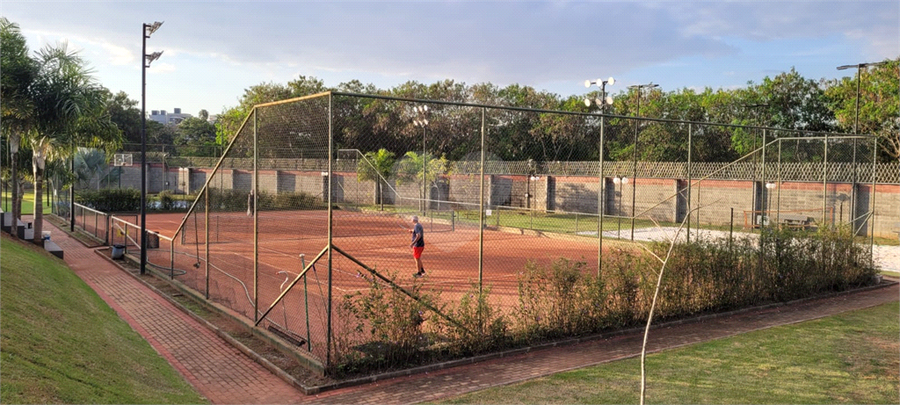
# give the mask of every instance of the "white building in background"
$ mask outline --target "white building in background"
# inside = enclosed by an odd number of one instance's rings
[[[191,114],[183,113],[181,112],[181,108],[174,108],[174,112],[169,113],[165,110],[152,110],[149,119],[166,125],[176,125],[185,119],[193,117]]]

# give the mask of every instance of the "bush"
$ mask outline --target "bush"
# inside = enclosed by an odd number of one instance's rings
[[[429,316],[428,306],[432,306],[437,297],[422,291],[421,284],[417,283],[406,289],[416,300],[390,286],[397,286],[395,274],[389,274],[390,285],[378,278],[372,277],[369,289],[344,296],[339,306],[339,316],[344,322],[345,335],[336,337],[335,354],[341,364],[336,371],[341,374],[351,373],[355,370],[387,370],[422,361],[422,349],[432,343],[425,334],[423,325]]]
[[[478,284],[473,284],[468,291],[464,292],[455,308],[448,306],[441,308],[445,315],[456,322],[451,322],[446,319],[436,315],[432,317],[438,327],[436,332],[447,342],[445,351],[452,357],[458,357],[476,354],[503,347],[509,343],[509,323],[503,315],[489,304],[491,287],[479,288]]]
[[[283,210],[289,210],[323,209],[327,207],[321,200],[321,199],[310,194],[301,192],[295,193],[276,193],[276,194],[260,191],[257,201],[259,211]],[[249,191],[244,190],[209,188],[210,208],[211,211],[227,212],[244,212],[248,209]]]
[[[83,190],[78,192],[75,197],[76,202],[96,210],[104,212],[129,212],[140,211],[140,202],[141,198],[139,190],[133,189],[103,189],[101,190]]]
[[[159,209],[168,211],[173,209],[174,205],[175,199],[172,192],[168,190],[162,190],[157,196],[159,203]]]

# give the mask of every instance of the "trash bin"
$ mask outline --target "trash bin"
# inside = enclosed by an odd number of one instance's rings
[[[158,233],[151,231],[147,231],[147,248],[150,249],[158,249],[159,247],[159,237]]]
[[[121,244],[116,244],[112,246],[112,248],[111,255],[112,259],[118,260],[123,258],[125,249],[125,245]]]

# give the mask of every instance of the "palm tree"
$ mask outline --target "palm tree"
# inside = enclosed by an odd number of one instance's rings
[[[383,148],[375,152],[369,152],[364,155],[362,160],[357,163],[357,174],[360,181],[370,180],[375,181],[377,186],[377,199],[376,204],[380,203],[383,210],[384,202],[384,185],[391,174],[395,160],[394,153]]]
[[[12,187],[11,194],[12,205],[11,210],[15,219],[21,218],[19,187],[20,174],[18,173],[19,147],[21,139],[27,131],[33,115],[33,107],[28,91],[37,73],[37,65],[28,55],[29,51],[25,38],[21,33],[17,24],[11,22],[4,17],[0,17],[0,75],[0,119],[3,123],[2,127],[2,134],[7,138],[11,153],[10,162],[10,183]]]
[[[77,53],[68,51],[67,46],[64,42],[54,47],[48,46],[37,53],[36,60],[39,67],[38,74],[29,92],[34,106],[33,122],[26,135],[33,151],[32,166],[36,201],[41,201],[46,160],[66,158],[73,153],[75,145],[99,146],[112,151],[121,144],[121,133],[110,120],[106,109],[107,91],[95,83],[86,64]],[[41,237],[43,212],[43,206],[36,203],[34,213],[34,243],[43,244]]]

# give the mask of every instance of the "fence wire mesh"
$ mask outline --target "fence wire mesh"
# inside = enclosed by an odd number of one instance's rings
[[[331,372],[380,371],[446,356],[478,353],[516,329],[516,339],[528,341],[631,324],[647,311],[649,274],[634,270],[639,259],[623,259],[617,252],[644,252],[649,242],[670,240],[678,231],[682,239],[722,238],[756,240],[766,227],[815,228],[850,223],[858,234],[872,236],[873,141],[865,137],[802,138],[795,133],[732,126],[510,108],[352,94],[328,93],[300,99],[256,106],[213,169],[191,169],[190,177],[201,191],[170,242],[164,237],[150,261],[170,270],[175,278],[277,335]],[[425,230],[424,277],[418,278],[410,244],[414,215]],[[717,301],[706,306],[669,299],[664,312],[669,316],[747,303]],[[112,242],[134,246],[134,227],[112,221]],[[724,156],[708,153],[739,138],[742,155]],[[807,167],[820,172],[800,174],[816,181],[800,181],[786,167]],[[860,172],[851,185],[847,185],[847,170]]]

